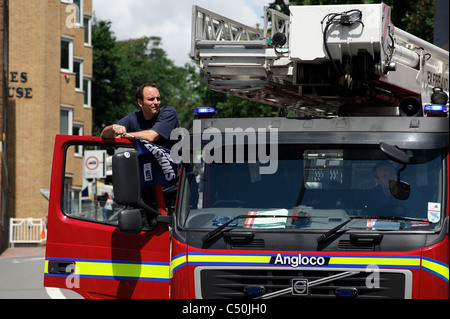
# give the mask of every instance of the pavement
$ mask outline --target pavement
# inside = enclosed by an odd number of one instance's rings
[[[7,248],[4,252],[0,254],[0,259],[12,258],[25,257],[44,257],[45,255],[45,249],[46,249],[45,245],[38,245],[34,246],[21,246],[11,247]]]

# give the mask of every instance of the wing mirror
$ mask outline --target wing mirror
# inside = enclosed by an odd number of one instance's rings
[[[113,182],[115,201],[119,204],[125,206],[131,206],[137,208],[141,208],[146,212],[156,216],[160,213],[154,208],[145,203],[142,197],[141,189],[139,161],[137,151],[133,150],[127,150],[127,151],[120,153],[114,155],[112,159]]]
[[[128,210],[123,210],[119,213],[118,220],[119,228],[120,232],[123,232],[129,234],[139,234],[142,229],[142,220],[141,213],[139,209],[130,209]]]
[[[136,150],[128,150],[123,152],[115,154],[112,159],[113,179],[113,184],[115,200],[118,204],[131,207],[131,209],[125,209],[119,213],[119,230],[122,232],[133,234],[139,233],[142,229],[142,215],[139,209],[142,209],[152,217],[149,222],[156,222],[156,218],[161,214],[154,208],[145,203],[142,197],[142,192],[140,180],[140,172],[138,154]]]

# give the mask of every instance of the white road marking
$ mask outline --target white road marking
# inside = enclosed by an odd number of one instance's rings
[[[46,258],[42,257],[31,257],[29,258],[19,258],[21,259],[14,258],[12,261],[12,263],[31,262],[30,261],[44,260]]]
[[[49,287],[45,287],[46,292],[52,300],[53,299],[67,299],[63,294],[59,288]]]

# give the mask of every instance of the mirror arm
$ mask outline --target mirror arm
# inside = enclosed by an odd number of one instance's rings
[[[173,219],[173,216],[171,215],[158,215],[156,218],[157,221],[160,222],[168,224],[171,224]]]
[[[402,165],[404,166],[398,170],[397,175],[397,183],[399,183],[401,179],[400,178],[400,173],[406,169],[407,165],[406,163]]]
[[[145,212],[150,213],[155,216],[155,217],[160,215],[158,211],[154,208],[148,205],[140,198],[136,206],[136,208],[140,208],[144,210]]]

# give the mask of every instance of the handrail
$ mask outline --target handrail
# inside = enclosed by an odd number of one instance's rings
[[[290,19],[290,17],[278,11],[268,8],[270,7],[264,6],[264,39],[268,39],[269,35],[269,18],[271,23],[271,35],[274,35],[276,33],[281,33],[285,35],[287,40],[285,47],[288,47],[289,43]]]
[[[192,17],[191,58],[198,58],[196,52],[196,46],[202,41],[225,41],[230,42],[260,41],[264,39],[264,35],[263,31],[250,27],[238,22],[220,15],[208,10],[195,5],[194,4],[192,11]]]

